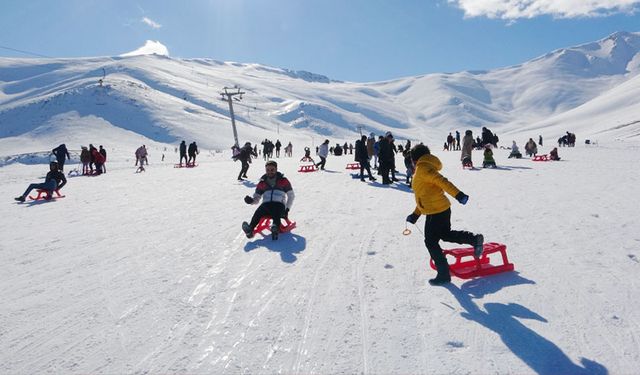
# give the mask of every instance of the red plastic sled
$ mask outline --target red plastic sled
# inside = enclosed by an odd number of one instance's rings
[[[258,224],[255,228],[253,232],[254,235],[259,233],[266,237],[265,231],[270,231],[271,223],[271,217],[267,216],[263,216],[260,220]],[[285,233],[290,231],[296,227],[296,222],[292,222],[287,218],[282,218],[280,226],[279,233]]]
[[[531,160],[536,161],[548,161],[550,160],[547,154],[543,154],[539,155],[534,155],[533,159]]]
[[[492,275],[505,272],[509,272],[514,270],[514,264],[509,263],[506,252],[506,245],[493,242],[484,244],[483,253],[479,259],[474,258],[474,250],[472,247],[443,250],[445,256],[449,255],[455,257],[455,263],[449,265],[450,274],[462,279],[468,279],[472,278]],[[498,265],[494,265],[490,263],[489,255],[500,252],[502,264]],[[432,259],[430,265],[432,269],[437,270]],[[465,257],[470,257],[470,259],[462,260]]]
[[[348,163],[347,162],[346,169],[351,170],[359,170],[360,168],[360,163],[358,162],[354,163]]]
[[[30,196],[29,195],[29,199],[33,200],[37,200],[44,199],[50,193],[46,190],[42,189],[36,189],[37,193],[38,193],[36,197]],[[52,193],[51,197],[52,199],[57,198],[64,198],[65,196],[60,194],[58,189],[57,189]]]
[[[311,164],[307,165],[301,165],[298,171],[299,172],[314,172],[318,169],[317,168],[314,164]]]

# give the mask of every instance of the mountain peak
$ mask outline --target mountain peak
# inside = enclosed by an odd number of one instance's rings
[[[133,51],[122,54],[119,56],[123,57],[154,54],[159,55],[165,56],[169,56],[168,48],[158,41],[146,40],[145,44],[141,47]]]

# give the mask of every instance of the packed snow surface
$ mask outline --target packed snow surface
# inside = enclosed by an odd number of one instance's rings
[[[224,373],[287,374],[333,374],[337,373],[396,374],[634,374],[640,367],[640,248],[637,158],[639,143],[614,141],[560,149],[561,162],[507,159],[508,150],[496,149],[497,169],[462,170],[458,152],[447,152],[432,144],[432,152],[444,162],[442,173],[471,198],[464,207],[452,199],[452,227],[484,234],[486,241],[505,243],[516,271],[472,280],[456,279],[445,287],[431,287],[426,281],[436,273],[427,266],[428,256],[423,240],[424,217],[404,236],[405,218],[414,208],[413,194],[405,184],[386,185],[358,181],[345,166],[354,156],[328,157],[326,172],[297,173],[303,145],[294,145],[294,158],[278,158],[280,169],[292,182],[297,197],[290,214],[298,227],[275,241],[261,235],[248,240],[239,227],[256,209],[243,203],[264,171],[262,158],[253,161],[247,182],[236,182],[239,166],[225,153],[201,152],[196,169],[172,168],[178,158],[174,152],[150,147],[150,166],[136,175],[132,153],[109,149],[108,173],[97,177],[70,177],[62,199],[21,203],[12,201],[32,182],[42,181],[47,165],[13,163],[0,168],[2,206],[0,254],[0,374]],[[481,165],[481,154],[474,152],[474,162]],[[442,243],[448,249],[458,245]]]

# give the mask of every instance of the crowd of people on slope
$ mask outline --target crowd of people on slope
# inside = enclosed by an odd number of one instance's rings
[[[473,133],[470,129],[465,131],[465,135],[462,140],[461,155],[461,160],[463,167],[473,167],[472,158],[472,150],[483,150],[483,168],[496,168],[493,149],[498,147],[499,138],[495,134],[485,127],[482,127],[482,137],[473,138]],[[543,137],[539,134],[537,143],[532,137],[524,145],[525,156],[533,158],[538,154],[538,147],[543,147]],[[515,158],[519,159],[523,157],[519,147],[515,141],[512,141],[511,147],[502,147],[510,150],[509,158]],[[560,160],[556,146],[550,150],[547,157],[551,160]],[[575,134],[568,132],[563,138],[572,139],[575,146]]]
[[[82,166],[82,175],[99,175],[106,172],[106,168],[105,164],[107,159],[107,151],[101,144],[98,149],[90,143],[89,146],[81,146],[80,155],[80,162]],[[50,153],[55,157],[59,170],[64,173],[64,168],[67,160],[71,159],[69,152],[65,144],[61,144],[55,148]]]
[[[466,204],[469,197],[440,174],[442,162],[422,143],[412,147],[411,141],[396,147],[392,132],[386,132],[383,136],[363,135],[352,145],[347,143],[330,148],[330,139],[326,140],[316,148],[316,155],[321,159],[317,162],[311,157],[311,148],[305,147],[302,162],[309,162],[324,170],[329,156],[354,155],[354,160],[360,164],[359,180],[377,181],[370,168],[377,169],[384,185],[400,181],[396,177],[396,155],[401,153],[406,171],[406,183],[410,185],[415,197],[416,206],[405,221],[415,224],[422,215],[426,217],[424,234],[426,247],[436,266],[437,273],[435,278],[428,280],[432,285],[440,285],[450,282],[449,268],[439,243],[443,241],[472,245],[476,258],[482,254],[484,235],[465,231],[451,229],[451,205],[445,194],[452,196],[461,204]],[[291,182],[278,170],[278,164],[272,157],[280,157],[281,141],[273,143],[265,138],[261,152],[251,142],[247,142],[241,147],[234,145],[232,158],[242,164],[237,180],[242,181],[246,178],[252,160],[262,154],[266,161],[264,174],[260,177],[253,194],[243,197],[246,204],[259,204],[250,221],[242,222],[242,229],[248,238],[253,237],[254,231],[261,218],[267,216],[273,218],[271,228],[273,239],[277,238],[282,218],[287,219],[295,197]],[[472,130],[466,130],[462,140],[458,131],[447,136],[447,150],[460,150],[462,164],[471,163],[473,150],[483,149],[483,167],[495,167],[494,150],[499,142],[498,137],[487,128],[482,128],[482,136],[474,139]],[[49,200],[53,191],[63,187],[67,182],[63,172],[65,160],[70,157],[64,143],[52,151],[58,161],[50,163],[50,170],[43,183],[30,184],[22,195],[14,199],[23,203],[32,189],[47,189]],[[105,173],[106,150],[101,145],[99,150],[89,144],[89,149],[82,147],[81,158],[84,173],[85,160],[89,172]],[[194,164],[198,150],[195,141],[188,148],[183,140],[180,146],[180,163]],[[524,146],[527,156],[536,156],[538,146],[542,146],[543,138],[539,135],[537,144],[531,137]],[[148,165],[146,145],[142,145],[136,152],[136,165]],[[510,157],[522,158],[516,142],[512,141]],[[551,160],[560,160],[556,147],[550,153]],[[292,146],[290,141],[285,148],[285,156],[291,157]],[[103,155],[94,161],[88,155]],[[575,134],[572,141],[575,145]],[[567,139],[571,133],[567,132]]]

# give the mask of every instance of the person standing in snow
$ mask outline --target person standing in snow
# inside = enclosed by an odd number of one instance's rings
[[[67,181],[64,175],[59,169],[59,165],[56,161],[52,161],[49,165],[50,165],[50,170],[46,175],[44,183],[34,183],[30,184],[22,195],[14,198],[16,201],[23,202],[27,199],[26,198],[33,189],[42,189],[48,191],[45,199],[50,200],[52,197],[55,190],[61,189],[66,185]]]
[[[525,151],[527,155],[527,156],[531,157],[536,155],[538,153],[537,146],[535,142],[531,137],[525,145]]]
[[[278,159],[280,156],[280,152],[282,144],[279,140],[278,138],[275,144],[276,156]]]
[[[239,160],[241,161],[242,165],[240,172],[238,176],[238,181],[242,181],[247,178],[247,174],[249,167],[250,162],[251,164],[251,156],[258,157],[257,153],[254,150],[250,142],[246,142],[244,146],[240,150],[237,156],[233,157],[234,161]]]
[[[188,150],[188,155],[189,157],[187,162],[187,166],[192,165],[190,166],[195,166],[196,156],[199,152],[195,141],[189,145]]]
[[[430,149],[426,145],[420,144],[411,149],[411,158],[416,167],[412,183],[412,188],[414,192],[416,206],[413,212],[407,216],[406,221],[415,224],[422,214],[426,216],[424,234],[426,247],[437,268],[437,276],[428,282],[433,285],[441,285],[451,281],[448,263],[439,243],[440,240],[462,244],[473,245],[475,258],[479,258],[482,253],[484,237],[480,234],[476,234],[466,231],[451,230],[451,205],[444,193],[451,195],[461,204],[466,204],[469,197],[438,172],[442,169],[442,162],[435,156],[430,154]]]
[[[104,160],[104,161],[102,164],[102,173],[106,173],[106,166],[105,166],[107,158],[107,153],[106,148],[105,150],[101,144],[99,147],[99,153],[103,156]]]
[[[265,173],[261,178],[255,189],[253,196],[248,195],[243,198],[246,204],[258,204],[262,198],[262,204],[257,208],[252,217],[250,223],[242,222],[242,229],[248,238],[253,238],[253,231],[262,217],[267,216],[272,218],[272,223],[271,230],[273,239],[277,239],[281,222],[281,218],[288,218],[288,214],[294,201],[295,195],[290,181],[281,173],[277,169],[277,162],[270,160],[265,163]]]
[[[188,164],[187,152],[187,148],[186,143],[184,140],[180,143],[179,148],[180,158],[179,165],[182,166],[182,161],[184,157],[185,163],[186,164]]]
[[[285,156],[288,157],[292,157],[292,147],[293,147],[291,142],[289,142],[287,146],[285,148]]]
[[[65,144],[62,144],[52,150],[52,154],[55,155],[57,161],[58,167],[59,167],[61,172],[63,172],[66,159],[70,159],[70,156]]]
[[[375,181],[376,179],[371,175],[370,167],[368,151],[366,141],[367,143],[367,135],[362,135],[361,139],[355,142],[355,161],[359,162],[360,166],[360,180],[365,182],[364,175],[364,171],[367,170],[369,181]]]
[[[86,146],[81,146],[81,148],[80,159],[83,167],[83,171],[82,174],[84,175],[88,175],[91,173],[90,170],[91,154],[89,150],[88,150]]]
[[[394,181],[398,181],[395,177],[393,171],[395,167],[395,161],[394,163],[395,155],[393,148],[392,142],[393,140],[393,136],[391,132],[386,132],[384,138],[379,141],[379,150],[378,154],[379,166],[379,173],[382,177],[382,184],[390,184]],[[392,177],[390,180],[389,174],[392,173]]]
[[[472,152],[474,144],[474,139],[471,130],[466,130],[463,138],[463,142],[461,152],[461,159],[463,167],[466,166],[472,166]]]
[[[328,152],[329,144],[329,140],[327,139],[319,146],[318,151],[318,155],[320,158],[322,160],[315,165],[320,168],[318,169],[324,170],[325,168],[326,160],[328,156],[329,150]]]

